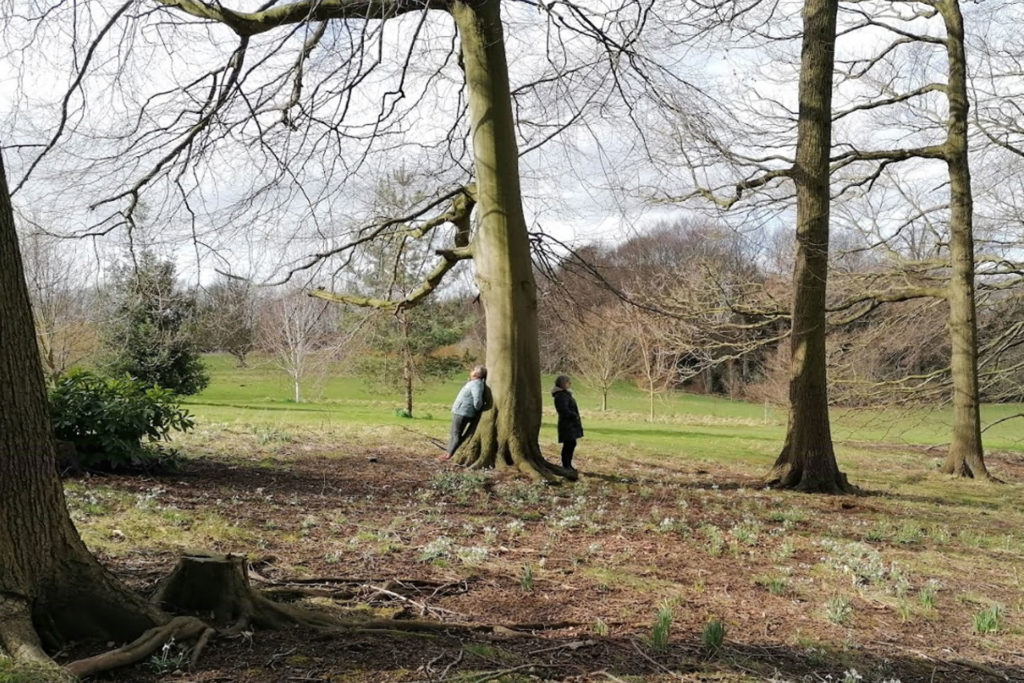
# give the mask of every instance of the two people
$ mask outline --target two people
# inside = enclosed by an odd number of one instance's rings
[[[452,418],[449,441],[444,455],[437,457],[440,463],[452,458],[459,448],[475,431],[483,411],[490,407],[489,389],[486,385],[487,369],[480,364],[472,368],[468,382],[461,388],[451,408]],[[584,435],[578,406],[571,392],[571,379],[566,375],[559,375],[551,392],[558,417],[557,429],[558,441],[562,444],[561,459],[563,468],[573,470],[572,461],[577,442]]]

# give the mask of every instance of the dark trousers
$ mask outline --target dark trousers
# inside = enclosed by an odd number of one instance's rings
[[[474,433],[480,418],[479,415],[472,417],[465,416],[457,414],[453,414],[449,443],[446,450],[449,456],[453,455],[467,438],[468,438]]]
[[[572,468],[572,459],[578,441],[574,440],[563,442],[561,454],[562,466],[565,468]]]

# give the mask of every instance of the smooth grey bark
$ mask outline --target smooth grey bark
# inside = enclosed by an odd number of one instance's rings
[[[963,19],[958,0],[942,0],[934,4],[945,23],[949,75],[946,90],[948,105],[947,137],[944,147],[950,182],[950,229],[949,244],[952,275],[946,292],[949,309],[948,325],[952,348],[951,361],[954,421],[950,447],[942,466],[942,472],[959,476],[991,478],[984,461],[981,431],[980,390],[978,371],[978,334],[975,295],[975,274],[973,228],[973,200],[968,153],[968,123],[969,105]]]
[[[469,97],[476,189],[478,227],[471,245],[477,283],[485,313],[488,378],[494,397],[494,408],[484,413],[474,437],[460,450],[457,461],[475,467],[514,466],[533,477],[550,479],[574,474],[544,460],[539,447],[542,408],[538,334],[536,288],[527,229],[522,207],[516,138],[499,0],[476,2],[452,2],[451,11],[458,28]]]

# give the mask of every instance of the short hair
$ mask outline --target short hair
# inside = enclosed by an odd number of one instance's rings
[[[567,375],[559,375],[555,380],[555,386],[561,389],[566,389],[566,384],[570,381],[570,377]]]
[[[481,379],[487,379],[487,368],[482,365],[477,365],[472,368],[471,373],[472,376]]]

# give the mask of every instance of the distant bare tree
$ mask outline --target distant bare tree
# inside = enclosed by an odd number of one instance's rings
[[[52,382],[73,366],[98,352],[101,344],[97,321],[100,311],[96,294],[83,275],[86,271],[84,262],[75,258],[74,250],[69,249],[70,243],[31,229],[21,238],[21,243],[26,279],[32,304],[36,332],[44,374],[48,382]]]
[[[239,367],[247,367],[247,356],[256,346],[258,333],[257,326],[258,320],[256,292],[251,282],[247,280],[226,277],[203,289],[199,297],[199,322],[202,340],[206,346],[214,350],[227,352],[235,358]]]
[[[321,300],[312,298],[298,290],[291,290],[262,302],[259,315],[259,338],[261,348],[271,354],[275,363],[291,378],[295,403],[303,401],[302,383],[310,378],[324,375],[329,369],[332,362],[338,360],[355,331],[341,329],[337,313],[339,309]]]
[[[585,313],[578,324],[563,327],[569,338],[568,343],[573,365],[577,373],[601,394],[601,410],[605,412],[608,408],[608,394],[614,383],[631,374],[636,368],[637,359],[635,348],[636,343],[629,329],[608,314],[608,309]]]

